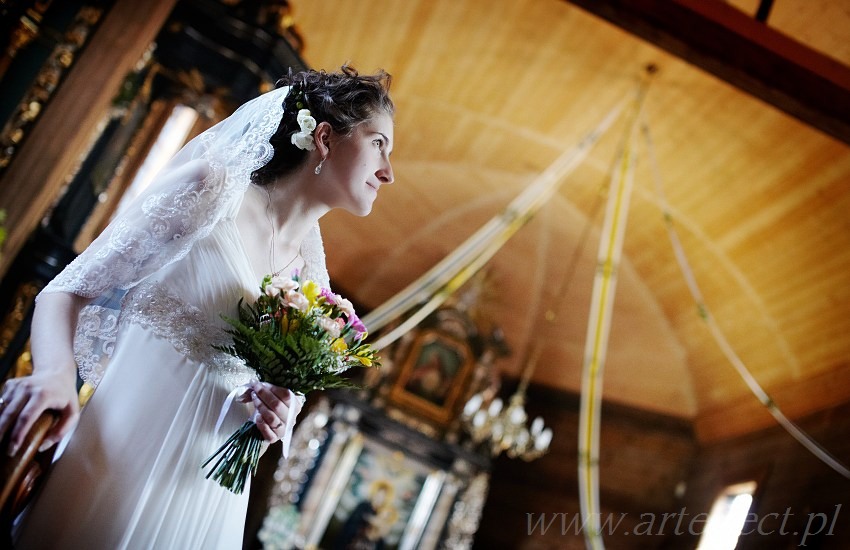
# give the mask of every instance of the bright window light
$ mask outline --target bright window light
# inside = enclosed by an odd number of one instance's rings
[[[122,197],[116,210],[116,215],[122,213],[125,208],[149,186],[155,176],[160,170],[183,145],[199,115],[194,109],[183,105],[177,105],[173,110],[170,115],[130,185]]]
[[[756,485],[754,481],[728,486],[716,499],[711,510],[698,546],[696,550],[734,550],[745,523],[752,503]]]

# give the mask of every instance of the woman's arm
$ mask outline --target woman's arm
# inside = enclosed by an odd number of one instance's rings
[[[73,350],[73,341],[78,314],[88,300],[69,293],[57,292],[41,294],[38,298],[33,315],[31,335],[31,346],[33,365],[33,375],[8,380],[3,389],[2,396],[4,403],[0,416],[0,437],[11,429],[11,437],[8,452],[11,456],[16,453],[24,438],[38,417],[46,410],[55,410],[60,417],[47,434],[42,450],[58,442],[71,430],[79,417],[79,405],[76,387],[76,366]]]

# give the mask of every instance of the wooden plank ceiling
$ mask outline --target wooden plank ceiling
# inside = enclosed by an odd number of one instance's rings
[[[393,95],[397,105],[394,185],[383,189],[371,216],[363,219],[332,212],[323,224],[331,275],[337,287],[368,307],[379,305],[441,259],[518,194],[559,155],[573,146],[635,87],[647,64],[658,66],[644,106],[671,210],[706,302],[732,346],[757,379],[791,418],[850,401],[850,148],[846,143],[580,8],[562,0],[420,0],[322,1],[294,0],[295,21],[306,40],[305,60],[313,67],[333,70],[348,60],[365,73],[380,67],[394,74]],[[770,425],[773,421],[747,389],[701,321],[667,239],[647,152],[641,149],[630,210],[603,390],[607,400],[693,420],[703,442],[728,437]],[[618,123],[563,185],[555,198],[490,262],[482,316],[503,329],[515,354],[498,365],[508,376],[521,373],[526,351],[538,341],[543,351],[533,381],[569,391],[578,391],[604,188],[624,127]],[[850,9],[839,1],[777,0],[767,23],[846,65],[850,65]],[[729,2],[746,13],[755,14],[756,1]]]

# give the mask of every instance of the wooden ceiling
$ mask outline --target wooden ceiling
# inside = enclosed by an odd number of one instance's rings
[[[371,0],[367,2],[293,0],[295,22],[306,40],[305,59],[312,67],[333,70],[348,60],[365,73],[381,67],[394,74],[393,96],[397,105],[394,185],[383,189],[371,216],[362,219],[334,212],[322,223],[335,286],[369,308],[378,306],[444,257],[505,206],[562,153],[571,148],[635,87],[649,63],[658,67],[645,101],[645,112],[671,212],[706,303],[726,338],[757,380],[790,417],[797,418],[850,400],[850,145],[564,0]],[[646,147],[641,148],[618,285],[604,384],[606,400],[693,420],[700,440],[712,441],[772,425],[772,419],[742,382],[699,316],[668,241]],[[563,390],[578,392],[605,187],[625,125],[618,122],[560,187],[558,194],[488,263],[485,298],[480,310],[504,331],[514,354],[498,364],[506,375],[518,376],[530,347],[541,345],[542,354],[532,380]],[[776,0],[768,25],[850,66],[850,6],[845,2],[821,0]],[[756,13],[757,0],[729,2],[747,14]]]

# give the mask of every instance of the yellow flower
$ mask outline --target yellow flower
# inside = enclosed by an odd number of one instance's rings
[[[372,359],[369,357],[357,355],[354,357],[363,365],[367,367],[371,367],[372,365]]]
[[[315,306],[316,302],[321,290],[318,284],[311,280],[306,280],[302,285],[301,290],[303,294],[308,300],[311,308]]]
[[[298,329],[300,325],[300,321],[296,318],[286,318],[286,320],[281,319],[281,334],[285,335],[288,333],[294,332]]]
[[[332,342],[331,346],[331,350],[337,353],[341,353],[345,352],[348,348],[346,342],[341,338],[337,338]]]

